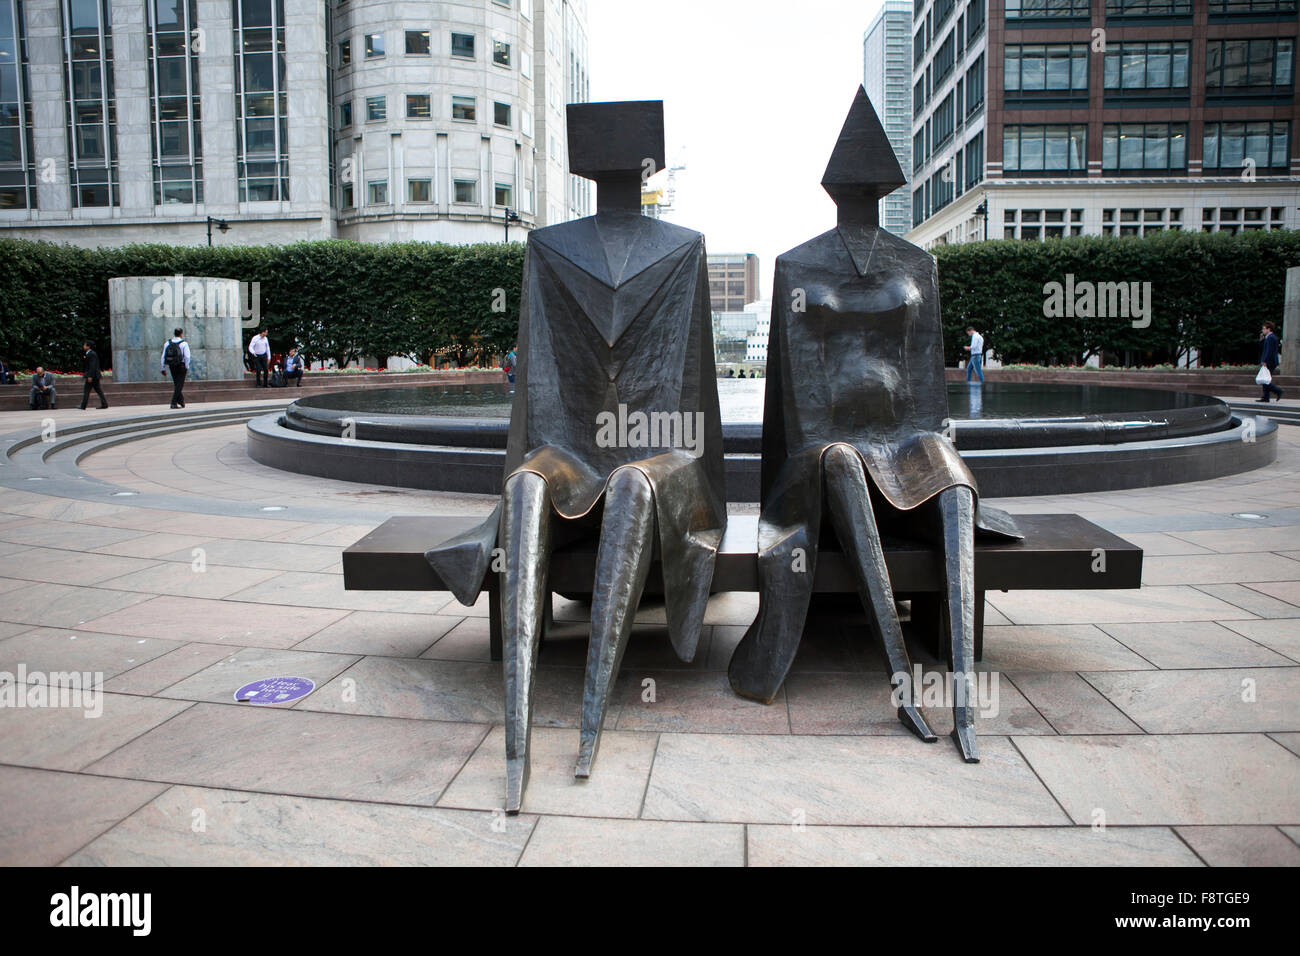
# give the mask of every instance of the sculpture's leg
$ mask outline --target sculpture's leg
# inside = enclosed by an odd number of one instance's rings
[[[593,594],[588,658],[583,703],[579,754],[575,772],[575,777],[588,778],[595,757],[611,688],[617,675],[652,559],[655,524],[652,488],[644,474],[635,468],[620,468],[611,478],[606,491]]]
[[[903,702],[898,711],[900,722],[922,739],[930,743],[937,739],[916,708],[920,698],[900,625],[863,465],[856,452],[842,445],[836,445],[827,450],[823,460],[830,516],[842,549],[854,570],[860,595],[871,629],[882,642],[891,672],[891,685],[896,691],[903,688]]]
[[[941,491],[938,499],[942,525],[942,552],[946,594],[945,617],[950,635],[950,667],[954,683],[953,736],[966,762],[978,762],[974,717],[978,702],[976,698],[975,651],[976,629],[974,569],[974,498],[970,487],[958,486]]]
[[[551,555],[551,505],[549,487],[541,476],[524,471],[511,476],[504,487],[500,539],[507,555],[501,581],[500,599],[502,620],[505,698],[505,725],[507,776],[505,809],[508,814],[519,813],[528,776],[534,680],[547,593],[547,577]]]

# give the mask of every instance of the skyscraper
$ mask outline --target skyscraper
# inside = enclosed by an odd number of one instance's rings
[[[868,28],[864,37],[864,87],[880,119],[905,174],[911,171],[911,72],[912,0],[886,0],[880,12]],[[880,200],[880,226],[890,232],[902,237],[911,227],[910,188],[901,188]]]
[[[522,239],[527,229],[590,213],[590,188],[567,173],[564,105],[588,99],[586,0],[148,0],[0,0],[0,234],[95,245],[140,241],[202,243],[210,217],[227,221],[234,231],[226,241],[244,244],[333,237],[364,240],[496,241],[502,238],[508,214]]]

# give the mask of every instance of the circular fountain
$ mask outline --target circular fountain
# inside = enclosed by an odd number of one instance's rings
[[[983,496],[1000,497],[1120,489],[1208,479],[1258,468],[1275,458],[1276,425],[1266,419],[1237,419],[1224,401],[1204,395],[1126,387],[993,383],[983,385],[948,384],[950,416],[945,429],[974,471]],[[345,480],[451,492],[495,494],[500,491],[513,385],[413,386],[333,393],[300,399],[281,412],[255,419],[248,426],[248,449],[253,460],[285,470]],[[764,380],[719,379],[728,497],[734,501],[758,501]]]

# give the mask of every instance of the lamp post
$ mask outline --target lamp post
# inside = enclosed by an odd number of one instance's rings
[[[509,243],[509,228],[511,222],[522,222],[521,217],[512,209],[505,207],[503,211],[505,231],[505,242]]]
[[[227,221],[209,216],[207,218],[207,246],[212,247],[212,228],[215,223],[219,231],[224,234],[231,228]]]
[[[975,215],[983,220],[983,237],[986,242],[988,239],[988,207],[987,198],[983,198],[980,203],[976,208]]]

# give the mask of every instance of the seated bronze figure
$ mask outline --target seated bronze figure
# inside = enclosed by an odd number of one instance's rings
[[[512,408],[502,502],[481,527],[428,552],[426,557],[462,603],[473,603],[488,570],[499,571],[505,687],[506,811],[519,812],[527,780],[533,687],[553,550],[582,536],[599,535],[576,777],[590,775],[610,692],[654,558],[662,567],[668,634],[676,653],[688,662],[694,656],[726,516],[722,448],[704,242],[701,234],[641,215],[642,172],[663,167],[663,115],[660,101],[569,105],[568,118],[570,170],[597,183],[597,213],[590,217],[537,230],[529,235],[524,267],[516,398]]]
[[[951,635],[951,665],[955,682],[953,736],[967,762],[978,760],[974,729],[974,535],[1019,537],[1009,516],[978,507],[975,479],[943,431],[948,416],[935,259],[926,252],[878,227],[878,200],[906,182],[866,91],[859,89],[821,182],[838,207],[838,227],[783,254],[776,261],[765,395],[759,536],[760,612],[735,651],[729,666],[731,685],[740,695],[769,703],[776,695],[795,657],[808,612],[821,534],[832,534],[853,565],[871,631],[883,642],[903,724],[927,742],[936,740],[915,703],[919,700],[882,549],[881,534],[927,538],[938,543],[946,577],[944,609]]]

